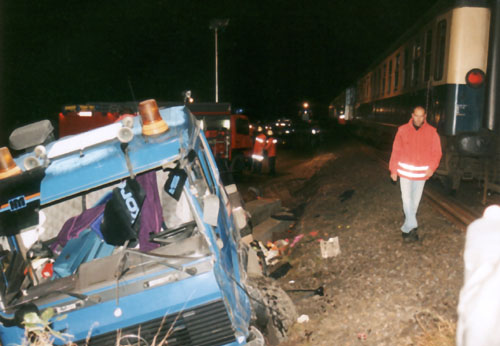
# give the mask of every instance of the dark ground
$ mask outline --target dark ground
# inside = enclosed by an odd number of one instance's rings
[[[350,139],[341,145],[339,141],[309,154],[294,150],[282,150],[278,152],[278,177],[245,175],[238,187],[246,200],[256,197],[247,187],[255,186],[262,190],[263,197],[278,198],[299,217],[291,230],[276,236],[276,240],[304,235],[295,247],[285,249],[279,264],[288,263],[293,267],[278,281],[284,289],[309,289],[324,288],[324,296],[310,296],[301,292],[290,292],[299,313],[309,315],[309,322],[295,325],[284,345],[422,345],[422,339],[441,322],[453,326],[457,319],[456,308],[463,279],[463,251],[465,234],[432,208],[428,201],[423,199],[418,213],[420,242],[403,244],[400,228],[403,218],[399,187],[390,183],[388,171],[375,159],[367,154],[366,146]],[[320,252],[320,238],[326,240],[338,236],[341,253],[336,257],[322,259]]]

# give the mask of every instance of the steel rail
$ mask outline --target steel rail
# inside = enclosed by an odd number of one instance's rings
[[[471,210],[465,206],[461,205],[459,202],[452,199],[436,191],[430,185],[424,189],[424,196],[427,200],[433,204],[436,210],[437,210],[450,221],[458,228],[465,231],[470,223],[477,219],[481,217],[481,214],[477,212]]]

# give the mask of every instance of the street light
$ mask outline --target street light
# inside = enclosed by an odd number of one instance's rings
[[[186,104],[189,103],[193,103],[194,101],[193,97],[192,99],[192,94],[191,90],[187,90],[182,93],[184,99],[184,103]]]
[[[311,114],[312,116],[312,111],[309,109],[310,105],[307,101],[302,103],[302,109],[299,110],[299,116],[303,121],[310,122]]]
[[[218,103],[218,33],[219,29],[224,29],[228,24],[229,23],[229,19],[212,19],[209,26],[211,30],[214,30],[215,38],[215,102]]]

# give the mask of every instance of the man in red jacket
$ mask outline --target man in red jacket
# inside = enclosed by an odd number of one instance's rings
[[[424,187],[425,181],[431,177],[438,166],[442,155],[440,139],[435,128],[430,125],[426,122],[426,110],[419,106],[414,108],[410,122],[399,127],[393,144],[393,148],[389,165],[391,179],[396,182],[399,175],[405,221],[401,228],[403,240],[411,242],[418,240],[417,228],[418,226],[416,215]]]
[[[269,173],[270,175],[274,175],[276,174],[275,170],[276,162],[276,151],[277,139],[273,137],[273,133],[270,129],[267,133],[268,135],[266,143],[265,150],[267,151],[268,161]]]
[[[266,143],[266,139],[267,139],[265,135],[262,131],[262,129],[261,129],[259,130],[258,131],[258,135],[256,136],[254,144],[252,157],[253,161],[253,172],[257,173],[261,173],[262,163],[264,159],[264,151]]]

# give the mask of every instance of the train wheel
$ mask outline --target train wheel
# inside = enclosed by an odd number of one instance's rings
[[[460,185],[460,176],[456,175],[451,175],[453,176],[439,176],[439,179],[443,187],[446,194],[453,196],[455,196]]]

